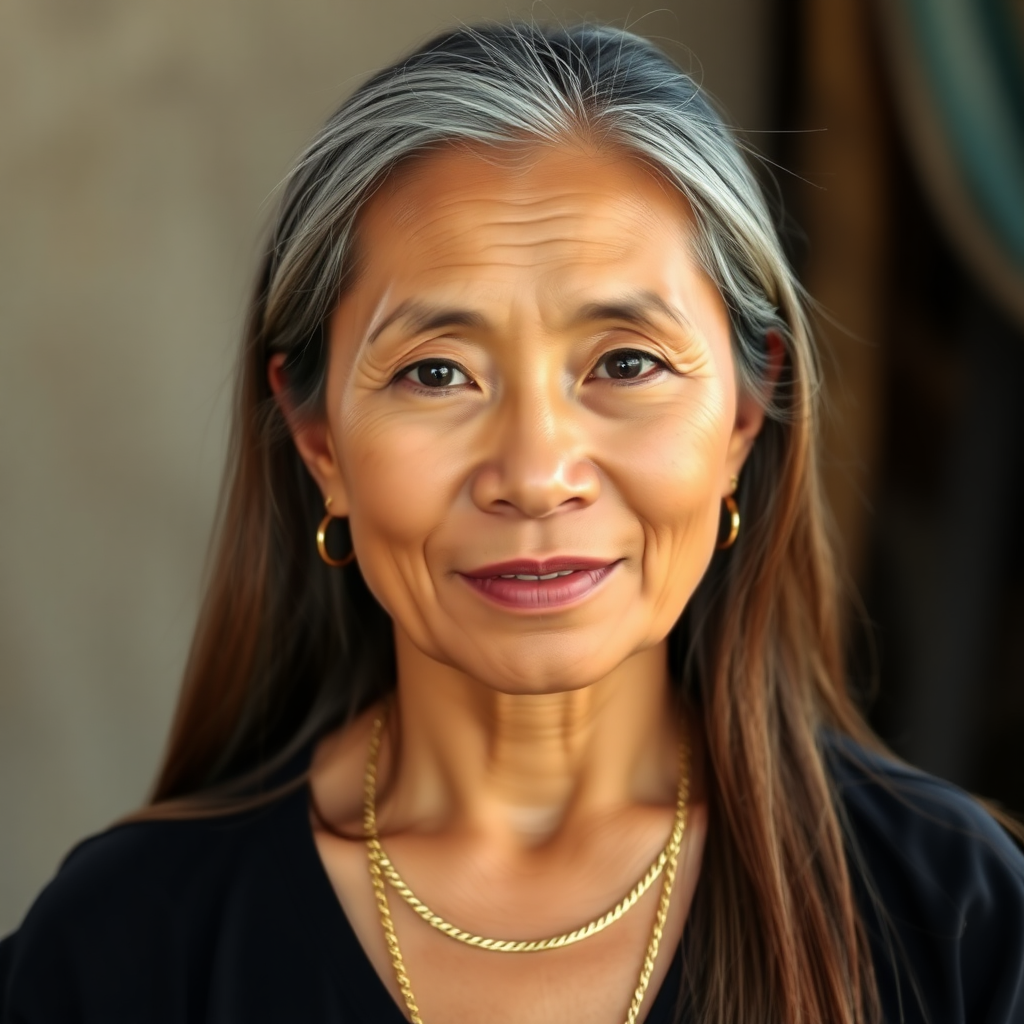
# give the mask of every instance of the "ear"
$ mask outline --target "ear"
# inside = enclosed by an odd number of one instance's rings
[[[344,516],[349,513],[349,503],[334,444],[326,418],[304,416],[296,412],[291,402],[284,367],[286,356],[282,353],[276,353],[268,362],[268,381],[276,402],[287,424],[298,453],[323,494],[326,503],[329,499],[331,515]]]
[[[736,417],[727,455],[722,495],[732,494],[734,488],[732,479],[738,479],[751,449],[763,426],[765,417],[763,405],[765,398],[770,398],[781,374],[785,358],[785,347],[781,336],[776,330],[768,330],[765,335],[768,363],[766,378],[766,394],[758,397],[741,388],[737,400]]]

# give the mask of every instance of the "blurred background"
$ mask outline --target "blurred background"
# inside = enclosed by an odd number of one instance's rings
[[[846,615],[851,674],[881,733],[903,757],[1011,808],[1024,810],[1024,532],[1017,526],[1024,488],[1024,3],[1018,0],[723,0],[522,4],[477,0],[8,0],[0,6],[0,936],[13,928],[71,845],[143,801],[160,757],[194,620],[224,451],[231,373],[248,284],[277,184],[317,125],[367,73],[455,22],[521,16],[611,22],[657,40],[711,92],[762,164],[792,258],[821,307],[818,326],[829,381],[825,471],[845,564],[860,596]]]

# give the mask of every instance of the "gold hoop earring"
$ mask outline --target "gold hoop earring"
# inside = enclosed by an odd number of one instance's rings
[[[716,546],[716,550],[724,550],[730,548],[736,542],[740,527],[740,516],[737,504],[732,494],[723,497],[723,501],[729,515],[730,525],[730,529],[728,535],[720,542]]]
[[[325,508],[326,512],[318,527],[316,534],[316,543],[318,552],[322,560],[331,567],[344,567],[353,561],[355,556],[354,548],[345,556],[340,559],[333,558],[326,549],[326,531],[332,519],[341,517],[335,517],[330,514],[331,497],[325,499]]]

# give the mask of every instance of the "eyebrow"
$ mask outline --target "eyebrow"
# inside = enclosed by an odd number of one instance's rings
[[[376,326],[368,337],[368,344],[372,344],[386,329],[400,321],[406,321],[414,333],[435,330],[443,327],[456,326],[482,328],[486,326],[486,319],[479,313],[469,310],[451,307],[436,307],[411,298],[401,303]]]
[[[682,312],[653,291],[643,290],[620,298],[584,304],[569,320],[572,324],[606,320],[618,320],[650,329],[656,328],[654,315],[658,314],[669,319],[687,331],[693,331],[692,325]],[[409,299],[401,303],[372,330],[368,337],[368,344],[372,344],[382,333],[397,322],[405,321],[414,334],[444,327],[458,326],[481,329],[487,326],[486,318],[480,313],[463,308],[434,306],[415,299]]]
[[[658,314],[669,319],[687,331],[693,331],[693,326],[682,312],[653,291],[643,290],[618,299],[608,301],[589,303],[582,307],[572,319],[576,322],[583,322],[599,320],[620,320],[650,329],[656,327],[654,315]]]

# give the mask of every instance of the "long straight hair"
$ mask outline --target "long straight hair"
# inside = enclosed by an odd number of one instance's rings
[[[282,352],[290,402],[301,415],[322,415],[326,359],[325,322],[358,269],[354,243],[359,213],[386,177],[412,157],[452,143],[499,146],[582,138],[646,162],[687,199],[696,224],[697,257],[728,305],[739,384],[764,402],[767,419],[747,461],[738,497],[744,526],[733,549],[717,554],[669,638],[673,684],[702,721],[709,761],[709,834],[690,926],[685,999],[698,1021],[859,1024],[874,1017],[877,1003],[870,956],[853,898],[836,803],[824,764],[821,735],[826,727],[870,742],[869,732],[845,689],[837,631],[836,582],[825,527],[815,450],[818,372],[799,287],[787,264],[760,189],[741,149],[698,87],[652,44],[627,32],[592,26],[552,29],[518,24],[458,30],[440,37],[366,82],[326,123],[288,178],[251,303],[242,354],[229,462],[212,570],[166,755],[148,816],[194,813],[231,805],[315,738],[357,714],[396,686],[391,622],[362,581],[357,565],[332,570],[319,559],[313,540],[322,498],[300,460],[267,383],[267,360]],[[772,390],[766,386],[766,335],[776,331],[786,349],[783,376]]]

